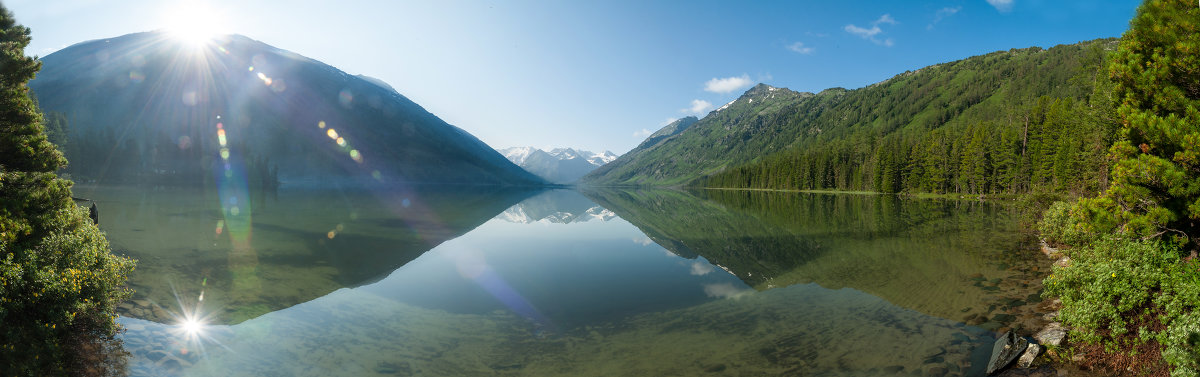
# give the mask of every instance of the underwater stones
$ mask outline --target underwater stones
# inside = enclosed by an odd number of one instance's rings
[[[160,350],[155,350],[147,353],[146,358],[151,361],[155,361],[156,362],[170,355],[166,351]]]
[[[727,369],[727,366],[724,364],[717,364],[708,367],[704,369],[705,372],[710,373],[714,373],[721,372]]]
[[[1019,299],[1010,299],[1005,305],[1005,309],[1010,309],[1020,307],[1026,305],[1026,301]]]
[[[161,307],[155,306],[154,306],[152,310],[155,317],[162,319],[169,318],[169,314],[163,309]]]
[[[1022,352],[1024,352],[1027,346],[1027,341],[1023,338],[1017,337],[1013,332],[1009,331],[997,339],[993,346],[993,351],[990,360],[988,364],[986,373],[990,375],[999,370],[1003,369],[1017,359]]]
[[[895,374],[900,372],[906,369],[902,366],[898,365],[891,365],[893,366],[884,367],[883,370],[886,373],[891,374]]]
[[[979,327],[985,330],[994,332],[1000,329],[1003,325],[1002,323],[994,321],[988,321],[978,325]]]
[[[935,366],[930,368],[926,371],[926,375],[932,377],[941,377],[946,375],[949,373],[949,369],[943,366]]]
[[[993,316],[991,320],[1005,323],[1012,322],[1015,318],[1016,317],[1010,314],[1001,313]]]
[[[1061,324],[1057,322],[1052,322],[1043,329],[1033,336],[1039,342],[1046,345],[1057,346],[1061,345],[1067,334],[1065,330]]]
[[[192,363],[186,360],[182,359],[169,355],[158,361],[156,365],[167,370],[178,370],[184,368],[191,367]]]
[[[381,374],[396,374],[397,370],[394,366],[389,363],[384,362],[380,362],[375,368],[375,372]]]
[[[1035,293],[1028,295],[1025,300],[1026,302],[1031,303],[1039,303],[1043,300],[1042,299],[1041,295],[1038,293]]]
[[[1038,355],[1042,350],[1040,345],[1033,343],[1029,343],[1024,353],[1020,357],[1018,361],[1018,365],[1022,368],[1030,368]]]

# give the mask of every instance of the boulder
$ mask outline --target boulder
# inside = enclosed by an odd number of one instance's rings
[[[1024,352],[1018,360],[1018,365],[1022,368],[1030,368],[1038,355],[1043,349],[1038,344],[1030,343]]]
[[[1010,330],[996,340],[993,347],[993,351],[986,372],[989,375],[1003,369],[1009,365],[1021,355],[1025,350],[1028,343],[1024,338],[1018,337]]]
[[[1060,346],[1066,338],[1067,333],[1065,328],[1059,322],[1052,322],[1043,329],[1034,335],[1034,338],[1041,344],[1052,346]]]

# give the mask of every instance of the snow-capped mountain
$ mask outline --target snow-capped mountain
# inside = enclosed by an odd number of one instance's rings
[[[513,147],[499,150],[499,152],[509,160],[518,165],[522,164],[537,148],[531,147]]]
[[[616,155],[608,150],[598,153],[570,148],[554,148],[548,152],[534,147],[513,147],[498,150],[499,152],[511,161],[532,173],[554,183],[566,184],[573,183],[581,177],[596,168],[616,159]]]
[[[598,205],[580,194],[572,190],[551,190],[532,198],[527,199],[496,216],[496,218],[505,221],[519,223],[531,223],[540,222],[564,224],[585,222],[594,220],[601,221],[608,221],[617,217],[615,213]]]

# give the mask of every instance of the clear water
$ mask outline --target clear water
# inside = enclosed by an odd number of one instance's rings
[[[551,375],[805,375],[838,376],[901,375],[981,375],[997,330],[1030,328],[1045,261],[1018,229],[1012,208],[994,204],[959,201],[906,200],[885,196],[713,191],[473,191],[438,189],[419,192],[288,190],[242,199],[245,217],[231,216],[228,198],[201,189],[77,186],[76,193],[99,201],[102,225],[117,250],[141,261],[130,283],[138,292],[120,320],[129,330],[123,335],[132,375],[258,376]]]

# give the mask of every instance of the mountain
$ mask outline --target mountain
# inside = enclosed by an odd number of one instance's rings
[[[534,147],[512,147],[499,150],[499,152],[511,161],[528,171],[550,182],[562,184],[568,184],[576,182],[581,177],[597,168],[617,159],[616,155],[609,151],[597,153],[569,148],[555,148],[548,152]]]
[[[495,218],[516,223],[532,223],[541,221],[564,224],[585,222],[593,220],[608,221],[616,217],[615,213],[596,204],[575,190],[549,190],[527,199],[509,208]]]
[[[1115,45],[1113,38],[1043,49],[1032,48],[1001,51],[905,72],[885,81],[857,89],[832,88],[813,94],[758,84],[733,101],[688,124],[670,125],[629,153],[584,177],[580,182],[591,185],[685,185],[764,188],[985,193],[1026,192],[1041,188],[1054,191],[1095,192],[1107,171],[1105,152],[1115,133],[1109,83],[1099,68]]]
[[[187,184],[220,180],[221,172],[253,184],[277,179],[287,184],[324,185],[354,182],[531,185],[545,182],[521,169],[466,131],[448,124],[377,79],[351,75],[323,63],[240,35],[226,35],[204,45],[185,44],[162,32],[148,32],[80,43],[43,57],[41,73],[29,84],[45,112],[65,114],[69,122],[68,156],[73,177],[88,179]]]

